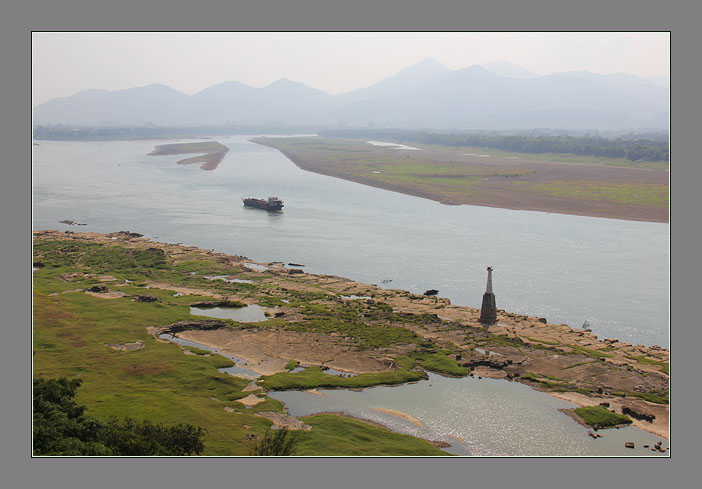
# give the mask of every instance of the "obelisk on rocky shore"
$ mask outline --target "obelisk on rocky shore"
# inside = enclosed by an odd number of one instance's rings
[[[483,296],[480,317],[480,322],[490,324],[497,321],[497,314],[495,296],[492,289],[492,267],[489,265],[487,269],[488,273],[486,290]]]

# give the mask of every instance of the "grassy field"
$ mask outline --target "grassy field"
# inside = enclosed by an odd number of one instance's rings
[[[668,186],[649,184],[624,184],[620,183],[604,184],[589,182],[578,182],[557,180],[548,183],[529,185],[529,191],[537,192],[556,197],[584,199],[593,201],[667,208],[668,204]]]
[[[656,169],[665,170],[669,168],[668,162],[660,161],[649,161],[633,162],[625,158],[613,158],[601,156],[590,156],[562,153],[522,153],[505,151],[491,148],[464,146],[457,147],[455,146],[433,145],[422,144],[416,146],[424,148],[430,148],[459,153],[488,154],[492,157],[506,158],[515,158],[529,160],[576,164],[583,164],[605,166],[611,166],[631,168]]]
[[[130,417],[168,424],[185,422],[206,428],[204,455],[249,455],[256,442],[245,435],[263,436],[272,422],[253,414],[262,411],[284,411],[281,403],[260,393],[265,401],[249,409],[235,401],[251,394],[242,390],[250,381],[221,373],[216,369],[233,365],[227,358],[194,348],[187,348],[194,354],[186,355],[176,344],[159,342],[145,328],[191,318],[188,304],[212,298],[194,295],[174,297],[171,290],[138,287],[134,284],[149,280],[164,280],[219,292],[253,293],[263,287],[204,279],[205,274],[232,273],[232,267],[223,265],[212,259],[184,257],[176,261],[154,249],[138,250],[123,247],[71,241],[36,241],[35,246],[33,352],[33,377],[70,377],[84,380],[75,401],[88,406],[90,414],[99,419]],[[315,428],[301,437],[300,454],[315,455],[446,455],[427,442],[339,416],[318,416],[309,421]],[[105,299],[86,294],[84,290],[100,283],[98,277],[108,273],[119,285],[110,283],[110,290],[131,294],[147,294],[157,298],[157,302],[140,302],[128,297]],[[421,374],[401,372],[373,378],[368,385],[416,380]],[[143,342],[143,348],[129,351],[116,350],[108,346],[136,342]]]
[[[345,456],[372,456],[381,453],[392,453],[397,456],[450,455],[435,448],[431,444],[408,435],[395,434],[387,430],[377,428],[358,420],[337,416],[324,414],[303,418],[305,423],[312,426],[312,430],[299,433],[299,445],[294,455],[314,455],[327,452]]]

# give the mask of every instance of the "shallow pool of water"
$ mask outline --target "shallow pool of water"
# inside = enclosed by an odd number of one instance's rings
[[[405,150],[413,150],[420,151],[420,148],[413,147],[397,143],[388,142],[372,141],[367,141],[367,143],[376,146],[383,147],[387,147],[392,149]]]
[[[264,313],[265,309],[257,305],[248,305],[248,306],[237,308],[218,307],[208,308],[204,308],[190,307],[190,313],[191,315],[222,319],[231,319],[240,322],[259,322],[268,320]]]
[[[273,392],[269,396],[284,402],[291,415],[301,416],[328,411],[338,411],[380,423],[395,431],[414,435],[425,439],[446,441],[452,445],[446,452],[462,455],[491,456],[643,456],[665,455],[642,447],[645,443],[653,447],[660,438],[632,427],[618,429],[600,430],[602,438],[594,439],[587,435],[588,430],[558,409],[577,407],[569,402],[553,398],[522,384],[497,379],[449,378],[429,373],[429,380],[399,386],[370,388],[362,391],[338,390],[319,390],[323,395],[314,395],[301,391]],[[373,408],[399,411],[419,420],[423,427],[402,418]],[[630,449],[623,445],[628,441],[634,441],[636,449]]]
[[[205,276],[204,278],[208,279],[209,280],[221,280],[230,283],[240,283],[253,284],[253,281],[244,279],[228,278],[228,276],[224,275],[220,276]]]
[[[233,366],[217,369],[221,372],[250,379],[256,379],[260,377],[260,374],[250,369],[244,367],[241,365],[248,365],[247,361],[241,358],[221,352],[215,348],[199,343],[181,338],[167,333],[159,334],[159,338],[168,340],[179,345],[183,346],[196,348],[208,351],[225,357],[238,364]]]

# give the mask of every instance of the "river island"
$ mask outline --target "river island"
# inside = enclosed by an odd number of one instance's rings
[[[563,155],[557,160],[538,155],[520,155],[482,148],[458,148],[421,144],[410,146],[374,141],[320,137],[259,137],[252,141],[278,150],[303,170],[344,179],[371,186],[437,201],[449,205],[471,205],[607,218],[654,222],[669,222],[669,173],[667,169],[639,167],[623,160],[586,161],[576,155]]]

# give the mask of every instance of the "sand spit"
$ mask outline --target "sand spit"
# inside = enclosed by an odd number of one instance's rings
[[[415,418],[407,414],[400,411],[390,409],[382,408],[371,408],[376,411],[381,412],[404,419],[416,425],[421,428],[425,428],[422,422]]]
[[[208,142],[179,143],[160,145],[156,146],[149,156],[176,155],[184,154],[201,153],[200,155],[183,159],[177,162],[180,165],[184,165],[202,163],[200,168],[205,171],[212,171],[216,169],[228,152],[229,148],[216,141],[206,141]]]
[[[251,394],[241,399],[236,400],[235,402],[238,402],[242,404],[247,407],[251,407],[255,406],[260,403],[265,401],[265,399],[263,398],[258,397],[253,394]]]

